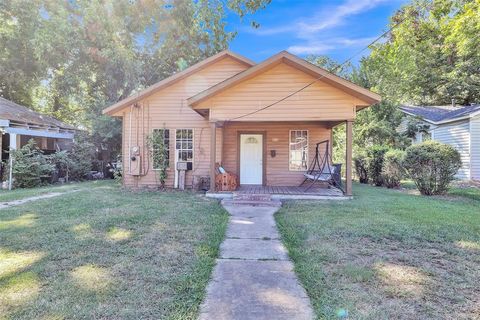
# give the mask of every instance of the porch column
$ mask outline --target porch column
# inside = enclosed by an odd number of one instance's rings
[[[10,136],[9,151],[9,170],[8,189],[12,191],[13,179],[13,158],[12,151],[17,149],[19,146],[19,140],[20,136],[15,133],[10,133],[9,136]]]
[[[345,194],[348,196],[352,196],[352,150],[353,128],[353,120],[347,120],[346,125],[346,181]]]
[[[215,190],[215,185],[216,155],[216,123],[211,121],[210,126],[210,178],[210,192],[214,192]]]

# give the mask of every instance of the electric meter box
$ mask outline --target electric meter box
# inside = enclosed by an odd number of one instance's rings
[[[177,170],[182,170],[184,171],[188,170],[188,162],[184,161],[181,161],[177,162]]]

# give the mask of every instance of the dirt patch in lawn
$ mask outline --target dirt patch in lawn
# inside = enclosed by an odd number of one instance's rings
[[[456,243],[446,244],[425,242],[412,244],[408,244],[389,239],[380,239],[361,238],[354,241],[347,241],[343,238],[332,237],[322,240],[322,246],[313,250],[322,250],[328,253],[322,267],[326,284],[328,289],[324,294],[332,294],[337,297],[332,303],[332,310],[323,310],[325,316],[347,311],[354,319],[362,318],[373,319],[385,318],[392,319],[480,319],[480,287],[477,282],[480,277],[480,251],[477,243]],[[346,305],[341,304],[348,301]]]

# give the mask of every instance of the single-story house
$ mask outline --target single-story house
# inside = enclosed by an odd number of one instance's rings
[[[69,149],[74,138],[76,128],[51,117],[36,112],[26,107],[0,97],[0,130],[3,134],[0,134],[0,143],[1,147],[0,160],[4,162],[9,156],[9,150],[20,148],[26,144],[30,139],[34,139],[40,149],[44,150],[45,153],[51,153],[57,151]]]
[[[245,57],[227,50],[210,57],[107,108],[102,112],[123,119],[123,133],[124,185],[128,187],[146,187],[158,184],[146,137],[155,130],[161,130],[169,159],[168,177],[165,184],[169,187],[178,187],[177,161],[187,162],[186,185],[192,186],[209,178],[209,193],[215,193],[215,179],[217,164],[221,164],[225,170],[238,176],[240,186],[256,186],[258,192],[288,192],[302,183],[305,173],[314,157],[317,143],[325,140],[332,141],[332,129],[339,124],[346,124],[346,142],[345,195],[352,195],[352,128],[357,112],[380,101],[379,95],[350,82],[285,51],[279,53],[258,64]]]
[[[440,106],[401,106],[400,110],[408,116],[404,123],[413,117],[421,120],[428,128],[427,132],[419,133],[412,143],[418,143],[426,139],[430,139],[451,145],[459,151],[462,161],[462,166],[457,173],[456,177],[463,180],[480,180],[480,104],[474,104],[466,106],[455,105],[454,102],[452,105]]]

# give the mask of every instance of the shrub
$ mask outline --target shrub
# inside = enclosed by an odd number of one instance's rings
[[[360,183],[366,184],[369,182],[368,179],[368,170],[367,172],[368,160],[367,155],[363,153],[358,155],[354,158],[354,167]]]
[[[376,145],[371,147],[367,150],[368,160],[368,165],[367,169],[369,177],[370,182],[377,186],[383,186],[383,180],[382,173],[384,158],[385,153],[390,149],[385,146]]]
[[[448,189],[449,184],[453,179],[458,170],[461,166],[461,160],[459,152],[451,146],[433,141],[427,141],[423,143],[411,146],[407,148],[404,162],[404,166],[410,178],[413,180],[421,194],[426,195],[444,194]]]
[[[74,143],[73,142],[71,151],[68,152],[68,173],[69,179],[74,180],[81,180],[85,179],[92,169],[92,165],[95,154],[95,149],[93,144],[89,142],[86,138],[80,134],[76,136]]]
[[[54,169],[54,166],[50,164],[47,157],[37,148],[34,140],[32,139],[25,145],[23,147],[12,152],[13,160],[13,168],[14,187],[29,188],[39,186],[48,181]]]
[[[393,149],[386,152],[384,156],[384,159],[382,171],[383,183],[388,188],[399,188],[401,180],[404,176],[403,160],[405,155],[405,152],[401,150],[393,150]]]
[[[154,168],[156,168],[156,176],[160,183],[160,186],[163,190],[165,187],[165,182],[168,176],[167,171],[169,163],[168,162],[168,150],[166,149],[164,131],[169,129],[165,129],[159,130],[154,130],[151,134],[147,136],[147,145],[152,157],[153,161]]]
[[[69,178],[69,168],[71,165],[72,160],[71,159],[71,154],[67,151],[60,151],[52,154],[48,156],[49,163],[53,166],[54,170],[52,174],[51,182],[55,182],[58,181],[58,178]]]

